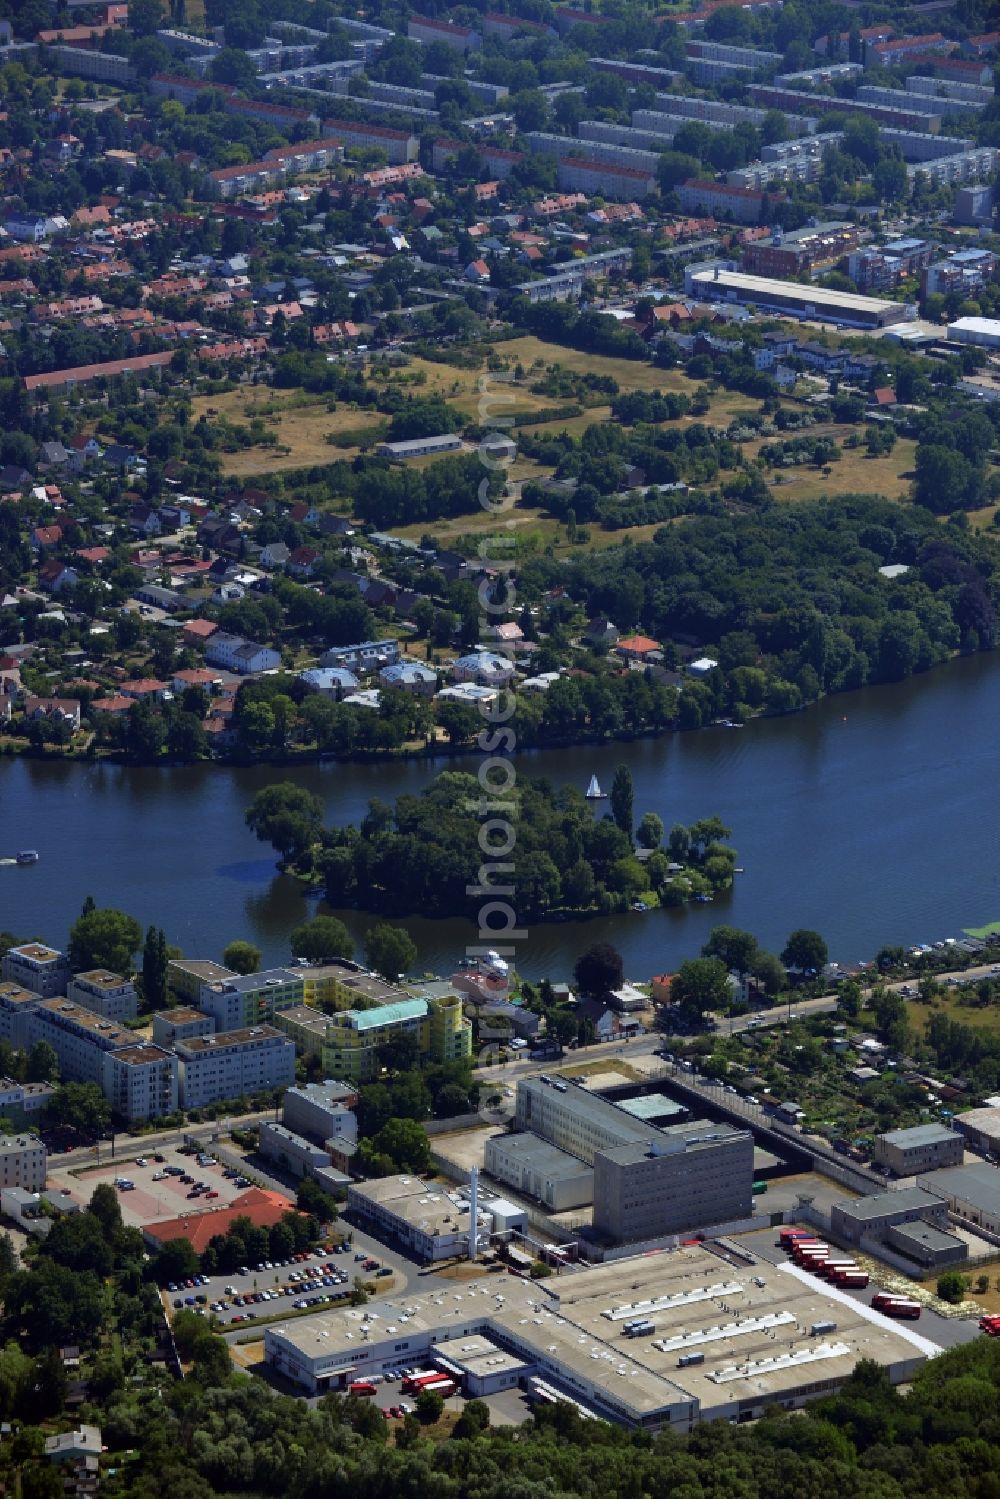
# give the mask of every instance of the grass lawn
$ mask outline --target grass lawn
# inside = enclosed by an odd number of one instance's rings
[[[871,459],[863,448],[843,450],[841,458],[831,465],[829,478],[813,466],[770,470],[769,476],[781,481],[772,485],[774,497],[783,503],[828,498],[833,494],[856,493],[873,493],[892,500],[908,500],[916,445],[913,440],[900,438],[891,454]],[[856,428],[848,426],[826,426],[807,430],[808,435],[833,435],[840,441]],[[770,438],[742,445],[746,456],[755,456],[761,447],[776,440]]]
[[[968,512],[969,520],[973,528],[977,530],[985,530],[993,527],[995,518],[1000,509],[1000,505],[992,504],[975,510]]]
[[[257,417],[277,434],[278,447],[255,446],[222,455],[223,472],[228,476],[250,477],[312,465],[320,465],[355,456],[359,449],[334,447],[326,441],[328,435],[359,430],[375,430],[384,425],[388,418],[373,409],[359,409],[342,402],[331,412],[324,398],[311,397],[300,391],[276,391],[261,387],[241,388],[220,395],[197,397],[192,403],[194,421],[211,410],[233,423],[246,424]]]
[[[976,1001],[976,990],[971,988],[964,990],[946,989],[942,995],[930,1004],[918,1000],[907,1001],[906,1017],[913,1029],[920,1035],[924,1033],[932,1015],[943,1014],[949,1019],[970,1027],[992,1034],[1000,1034],[1000,1006],[980,1006]]]

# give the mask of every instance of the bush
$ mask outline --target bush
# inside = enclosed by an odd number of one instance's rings
[[[967,1278],[956,1271],[948,1271],[938,1278],[936,1287],[937,1295],[941,1300],[954,1305],[960,1304],[964,1298],[968,1284]]]

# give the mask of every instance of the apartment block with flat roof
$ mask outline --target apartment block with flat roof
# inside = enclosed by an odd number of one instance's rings
[[[180,958],[170,960],[168,964],[168,985],[177,997],[195,1005],[204,986],[225,981],[236,976],[231,970],[212,960]]]
[[[231,975],[217,983],[202,985],[197,1006],[214,1018],[218,1032],[230,1031],[272,1021],[275,1013],[304,1003],[304,985],[300,970],[275,968],[248,975]]]
[[[40,1003],[40,996],[16,983],[8,981],[0,984],[0,1039],[8,1043],[15,1049],[25,1049],[27,1033],[27,1017]]]
[[[0,1135],[0,1189],[18,1188],[31,1193],[41,1192],[45,1186],[47,1166],[47,1148],[37,1136],[25,1134],[13,1136]]]
[[[64,998],[42,999],[29,1013],[26,1027],[28,1047],[43,1039],[52,1046],[59,1060],[62,1081],[92,1082],[103,1089],[104,1079],[103,1060],[105,1053],[135,1044],[134,1034],[113,1021],[104,1019]]]
[[[70,966],[65,954],[44,944],[29,942],[9,949],[3,958],[2,969],[3,979],[16,984],[44,998],[65,994],[70,975]]]
[[[177,1041],[213,1034],[216,1028],[214,1019],[209,1015],[193,1007],[180,1007],[155,1013],[152,1022],[152,1037],[154,1044],[171,1051]]]
[[[326,1039],[321,1054],[324,1071],[352,1082],[370,1081],[377,1076],[380,1068],[379,1051],[381,1047],[406,1035],[414,1037],[421,1059],[445,1062],[472,1056],[472,1026],[464,1015],[460,996],[451,992],[416,998],[399,991],[399,997],[392,1003],[362,1010],[349,1010],[330,1017]]]
[[[75,975],[68,984],[66,992],[69,999],[105,1019],[121,1022],[136,1018],[138,1004],[137,993],[132,980],[105,970],[98,969]]]
[[[136,1044],[103,1054],[103,1090],[115,1114],[132,1124],[153,1120],[175,1113],[178,1107],[178,1058],[158,1045]]]
[[[260,1025],[178,1042],[175,1047],[179,1065],[179,1092],[181,1106],[187,1109],[198,1108],[217,1102],[249,1096],[262,1091],[290,1086],[295,1081],[295,1048],[291,1041],[272,1026]]]

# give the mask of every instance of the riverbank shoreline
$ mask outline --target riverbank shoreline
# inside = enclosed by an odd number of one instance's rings
[[[457,744],[437,740],[421,745],[355,750],[345,754],[314,749],[293,750],[267,756],[252,756],[224,751],[202,758],[187,758],[162,755],[144,760],[115,750],[91,752],[89,747],[77,751],[54,745],[34,746],[24,739],[0,736],[0,757],[49,763],[62,762],[91,766],[100,764],[134,768],[187,768],[195,766],[215,766],[229,770],[260,768],[293,769],[297,766],[328,765],[390,765],[394,763],[429,762],[473,755],[479,751],[475,741]],[[614,744],[626,745],[675,736],[699,735],[713,729],[730,732],[756,724],[806,715],[836,699],[853,700],[868,690],[895,687],[931,678],[965,660],[996,657],[1000,644],[989,649],[968,653],[957,652],[948,658],[908,677],[825,693],[809,702],[781,711],[760,711],[739,722],[722,718],[700,725],[685,726],[675,720],[669,724],[609,735],[588,731],[576,735],[517,745],[518,750],[535,753],[556,752],[578,748],[602,749]]]

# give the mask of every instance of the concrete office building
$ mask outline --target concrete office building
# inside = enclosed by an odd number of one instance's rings
[[[784,314],[851,327],[868,328],[884,327],[913,318],[914,312],[906,304],[818,287],[778,281],[722,269],[688,267],[685,273],[685,292],[705,301],[750,304]]]
[[[285,1092],[282,1103],[282,1121],[289,1130],[320,1142],[335,1137],[356,1138],[356,1120],[353,1110],[359,1100],[356,1087],[334,1080],[320,1082],[291,1087]]]
[[[955,193],[954,222],[964,226],[988,226],[993,222],[995,211],[995,189],[991,186],[981,183],[959,188]]]
[[[455,1296],[409,1289],[403,1297],[380,1302],[376,1318],[368,1308],[344,1308],[265,1328],[265,1361],[310,1395],[345,1388],[350,1381],[404,1365],[422,1366],[439,1358],[458,1370],[466,1392],[479,1391],[484,1357],[479,1339],[522,1364],[521,1379],[537,1378],[594,1414],[627,1427],[687,1434],[702,1420],[754,1420],[772,1405],[791,1409],[839,1389],[862,1357],[882,1365],[895,1385],[909,1380],[934,1346],[907,1324],[893,1324],[861,1302],[835,1298],[823,1284],[796,1267],[731,1268],[698,1245],[621,1261],[541,1284],[504,1277],[502,1284],[469,1283]],[[654,1322],[652,1337],[623,1338],[624,1323],[640,1317]]]
[[[214,1018],[199,1010],[188,1006],[154,1013],[152,1024],[152,1039],[155,1044],[171,1051],[177,1041],[213,1034],[216,1028]]]
[[[136,1018],[138,1003],[137,995],[133,981],[105,970],[98,969],[75,975],[67,985],[66,994],[69,999],[100,1016],[120,1023]]]
[[[955,1116],[953,1123],[971,1149],[988,1156],[1000,1155],[1000,1107],[990,1106],[967,1111]],[[1000,321],[995,321],[996,347],[1000,348]],[[949,327],[949,338],[953,334]]]
[[[598,1235],[621,1243],[749,1217],[752,1209],[753,1143],[749,1132],[697,1122],[662,1129],[579,1086],[543,1076],[518,1082],[513,1135],[492,1138],[486,1164],[490,1175],[537,1197],[555,1210],[582,1204],[588,1181],[572,1164],[573,1160],[593,1170],[594,1230]],[[540,1144],[558,1150],[559,1156],[537,1148]],[[531,1183],[541,1183],[541,1190],[532,1190]]]
[[[259,1127],[259,1152],[263,1157],[276,1163],[290,1174],[299,1178],[312,1175],[315,1170],[322,1170],[330,1165],[330,1157],[326,1150],[305,1139],[282,1125],[264,1121]]]
[[[178,1106],[178,1058],[158,1045],[131,1044],[104,1054],[102,1088],[114,1113],[132,1125],[175,1113]]]
[[[64,995],[71,975],[69,962],[65,954],[42,943],[30,942],[9,949],[2,960],[2,971],[3,979],[44,998]]]
[[[881,1134],[876,1137],[873,1159],[876,1163],[886,1166],[897,1176],[911,1176],[938,1168],[963,1164],[964,1142],[962,1135],[939,1124],[926,1124]]]
[[[210,1036],[195,1037],[176,1043],[176,1053],[179,1063],[179,1090],[181,1106],[190,1109],[221,1101],[246,1097],[258,1092],[291,1086],[295,1079],[295,1049],[293,1043],[279,1031],[267,1024]]]
[[[634,1141],[597,1152],[594,1163],[594,1205],[593,1226],[595,1234],[615,1243],[642,1241],[751,1217],[754,1159],[752,1135],[724,1125],[710,1125],[700,1120],[659,1130],[651,1141]]]
[[[876,1242],[885,1237],[889,1228],[923,1221],[945,1232],[948,1226],[947,1208],[940,1195],[916,1186],[875,1194],[857,1199],[833,1202],[831,1209],[831,1232],[837,1240],[857,1246],[864,1237]]]
[[[552,1213],[560,1213],[588,1205],[594,1201],[594,1169],[576,1156],[530,1133],[492,1135],[486,1142],[484,1152],[484,1170],[491,1177],[526,1197],[536,1200]]]
[[[937,1170],[918,1177],[920,1187],[933,1194],[958,1218],[995,1234],[1000,1232],[1000,1169],[986,1162],[976,1163]]]
[[[276,1012],[304,1003],[304,985],[300,973],[294,969],[276,968],[245,976],[234,974],[220,981],[202,985],[197,1006],[215,1020],[217,1032],[230,1031],[272,1021]]]
[[[17,1188],[30,1193],[37,1193],[44,1190],[47,1170],[47,1148],[37,1136],[26,1134],[22,1135],[0,1135],[0,1188],[5,1189]]]

